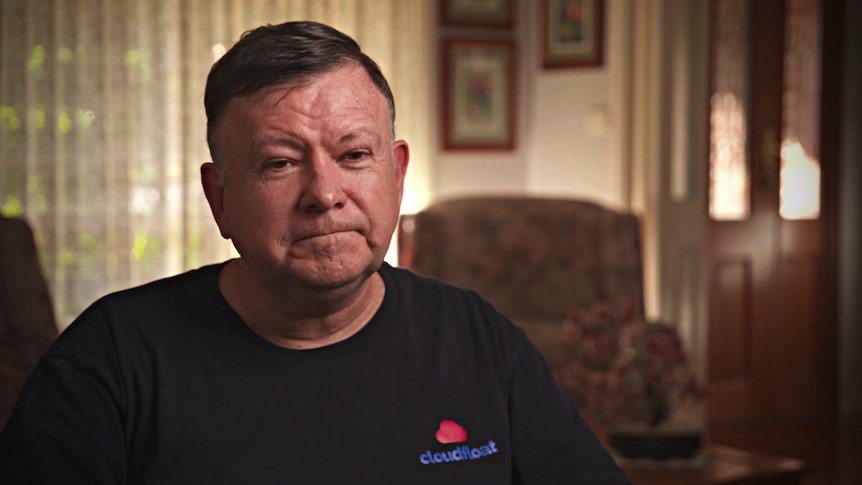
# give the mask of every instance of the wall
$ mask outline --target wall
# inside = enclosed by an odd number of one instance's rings
[[[436,198],[468,194],[493,193],[536,193],[546,195],[566,195],[588,198],[611,205],[619,205],[621,198],[618,177],[618,155],[614,152],[626,137],[620,119],[613,119],[621,112],[618,85],[628,75],[620,70],[621,61],[613,56],[622,50],[613,46],[617,40],[607,32],[627,28],[611,15],[607,19],[605,61],[604,67],[578,70],[542,70],[540,48],[541,1],[517,0],[515,39],[518,44],[518,92],[516,149],[511,152],[465,153],[437,151],[432,192]],[[862,133],[862,96],[857,88],[862,85],[862,50],[857,48],[862,42],[857,26],[862,24],[862,2],[845,0],[845,54],[844,86],[845,104],[841,169],[839,302],[839,402],[844,411],[862,412],[862,328],[862,256],[859,249],[862,244],[862,201],[858,189],[862,176],[862,143],[857,133]],[[634,5],[624,0],[609,0],[611,12]]]
[[[528,173],[528,191],[549,194],[572,195],[610,205],[615,203],[609,149],[610,129],[608,125],[608,68],[589,68],[583,71],[538,71],[533,95],[535,100],[531,120]]]
[[[610,136],[607,117],[609,98],[609,69],[605,67],[576,70],[568,69],[542,70],[538,40],[540,36],[541,2],[518,0],[516,4],[516,22],[514,37],[518,46],[517,61],[516,145],[513,151],[472,153],[439,151],[435,169],[434,192],[438,198],[481,193],[534,193],[583,197],[610,203],[614,189],[609,150]]]

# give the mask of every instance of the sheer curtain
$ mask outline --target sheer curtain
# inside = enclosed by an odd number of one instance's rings
[[[199,184],[198,167],[209,158],[205,140],[203,91],[209,67],[244,31],[261,24],[300,19],[324,21],[354,36],[368,53],[379,62],[392,85],[398,110],[397,135],[411,142],[411,173],[408,179],[409,201],[427,199],[427,162],[431,145],[430,96],[431,0],[120,0],[7,0],[0,3],[0,211],[5,216],[24,216],[34,228],[44,270],[51,288],[61,329],[100,295],[230,257],[233,249],[218,234]]]

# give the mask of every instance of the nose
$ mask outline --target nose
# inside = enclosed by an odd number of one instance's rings
[[[337,163],[327,156],[315,156],[313,161],[306,166],[304,188],[300,203],[303,210],[311,212],[322,212],[343,207],[345,197],[342,185],[342,173]]]

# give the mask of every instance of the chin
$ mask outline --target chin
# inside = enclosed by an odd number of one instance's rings
[[[290,264],[288,272],[295,281],[302,282],[303,286],[324,289],[333,289],[340,288],[365,279],[371,275],[379,268],[379,264],[375,265],[373,260],[368,260],[364,263],[358,258],[346,258],[342,260],[317,260]]]

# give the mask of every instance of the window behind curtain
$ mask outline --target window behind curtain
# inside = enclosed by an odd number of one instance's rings
[[[211,65],[244,31],[262,24],[301,19],[324,21],[352,35],[380,65],[392,85],[398,110],[397,133],[411,143],[411,172],[407,182],[410,200],[427,201],[426,161],[431,137],[429,67],[428,0],[292,0],[219,0],[7,0],[0,3],[0,212],[6,216],[24,216],[33,226],[62,327],[100,295],[230,257],[233,248],[219,236],[200,187],[198,167],[210,159],[205,141],[204,84]]]

